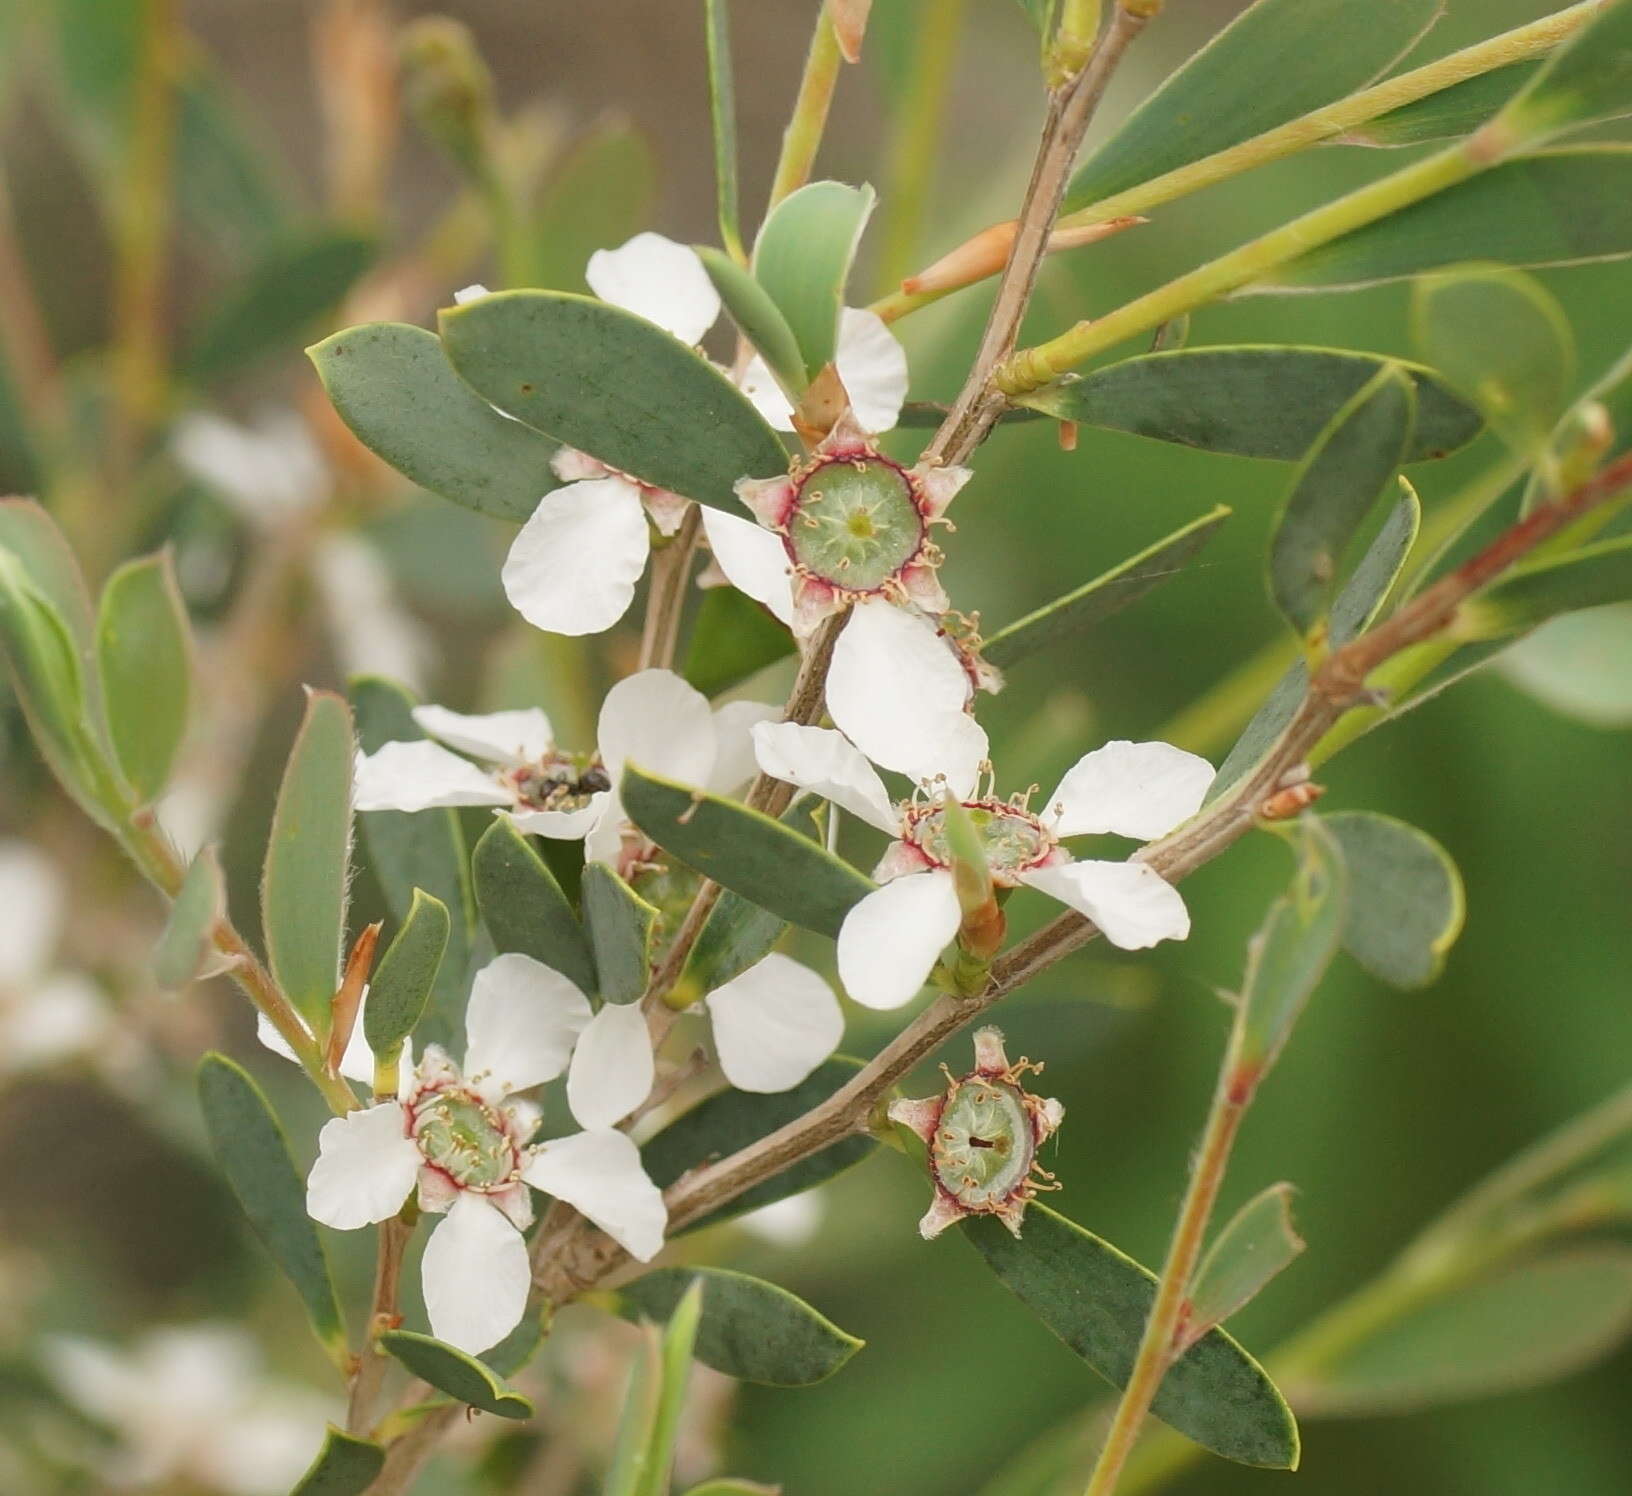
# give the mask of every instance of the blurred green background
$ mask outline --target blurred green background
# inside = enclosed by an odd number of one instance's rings
[[[1437,986],[1404,996],[1340,959],[1247,1123],[1222,1205],[1226,1211],[1278,1178],[1294,1181],[1307,1253],[1231,1326],[1260,1352],[1373,1273],[1446,1201],[1516,1149],[1625,1082],[1632,1071],[1632,780],[1626,735],[1564,720],[1489,672],[1360,743],[1323,774],[1329,808],[1373,807],[1424,826],[1454,855],[1467,881],[1468,925]],[[202,1043],[248,1037],[232,991],[194,991],[180,1008],[145,991],[133,951],[158,915],[61,806],[10,713],[0,772],[0,830],[40,840],[75,871],[71,949],[124,1004],[148,1054],[110,1079],[81,1067],[11,1080],[0,1097],[0,1307],[0,1337],[13,1355],[43,1326],[117,1335],[157,1319],[247,1315],[284,1369],[322,1381],[322,1365],[292,1334],[289,1292],[261,1258],[202,1153],[187,1072]],[[1010,1300],[955,1232],[927,1246],[914,1233],[926,1186],[908,1161],[885,1150],[822,1191],[823,1219],[810,1244],[781,1248],[728,1227],[697,1239],[696,1251],[784,1282],[869,1345],[837,1378],[808,1391],[743,1388],[722,1439],[724,1467],[804,1495],[972,1496],[1035,1438],[1103,1394],[1093,1375]],[[1085,429],[1073,454],[1032,424],[1000,431],[959,504],[945,572],[955,604],[997,626],[1098,573],[1221,501],[1236,515],[1191,569],[1081,642],[1024,662],[985,712],[1008,788],[1053,781],[1081,751],[1108,737],[1150,737],[1279,633],[1262,581],[1265,539],[1287,472]],[[1186,884],[1196,933],[1137,961],[1092,949],[1051,971],[997,1015],[1014,1051],[1048,1060],[1046,1090],[1069,1108],[1056,1159],[1063,1210],[1149,1263],[1160,1258],[1227,1025],[1216,991],[1239,980],[1246,940],[1288,872],[1282,848],[1257,837]],[[467,22],[495,72],[501,108],[542,100],[560,139],[612,118],[630,121],[650,149],[650,200],[630,169],[603,190],[640,204],[634,226],[701,241],[714,233],[700,6],[657,0],[474,0],[441,8]],[[1553,1387],[1406,1417],[1306,1425],[1303,1485],[1328,1496],[1386,1490],[1615,1496],[1632,1486],[1632,1351]],[[70,107],[40,59],[41,31],[15,36],[3,155],[13,214],[53,343],[70,358],[105,342],[109,311],[107,242]],[[1380,170],[1377,153],[1324,148],[1160,210],[1151,226],[1047,267],[1029,324],[1040,335],[1101,311]],[[970,0],[943,143],[914,260],[920,264],[1017,204],[1040,111],[1033,36],[1013,0]],[[440,645],[427,694],[467,709],[508,694],[484,645],[506,621],[489,570],[508,539],[493,522],[395,492],[347,517],[384,548],[402,591]],[[322,162],[307,41],[316,0],[195,0],[184,19],[214,54],[297,198],[315,205]],[[866,62],[843,78],[820,173],[888,188],[888,149],[913,28],[942,0],[877,0]],[[1191,342],[1294,341],[1408,354],[1405,286],[1357,294],[1244,301],[1198,314]],[[746,204],[761,201],[814,10],[805,0],[758,0],[735,6]],[[336,659],[315,629],[292,639],[228,837],[236,906],[248,914],[274,778],[299,708],[294,682],[334,683]],[[1542,273],[1575,324],[1584,386],[1632,340],[1632,277],[1623,264]],[[977,289],[902,322],[917,399],[950,397],[985,311]],[[1118,76],[1104,115],[1111,122],[1240,5],[1176,0]],[[456,191],[450,169],[410,131],[390,182],[385,234],[415,236]],[[238,412],[312,396],[301,325],[274,356],[196,397]],[[1532,0],[1453,0],[1424,57],[1555,9]],[[179,326],[232,268],[185,245],[170,261],[168,311]],[[1287,1479],[1206,1460],[1172,1489],[1230,1496]],[[1414,470],[1428,511],[1491,454],[1489,439],[1449,462]],[[208,524],[174,495],[145,509],[141,545]],[[192,597],[202,614],[226,608],[254,539],[237,532],[219,589]],[[852,1053],[881,1044],[899,1021],[853,1010]],[[628,630],[577,652],[591,677],[622,659]],[[472,1491],[463,1460],[442,1460],[422,1490]],[[562,220],[597,223],[596,184],[582,182]],[[290,1078],[261,1067],[305,1124],[317,1121]],[[117,27],[126,5],[79,6],[86,23]],[[540,668],[526,640],[506,654],[514,679]],[[89,503],[116,516],[129,495],[104,486]],[[365,1266],[349,1241],[344,1256],[359,1292]],[[443,285],[410,315],[421,321],[454,287]],[[1218,759],[1229,739],[1183,742]]]

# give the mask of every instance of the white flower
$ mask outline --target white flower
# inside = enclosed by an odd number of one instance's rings
[[[530,1280],[528,1253],[521,1233],[533,1218],[532,1186],[572,1205],[642,1262],[660,1252],[667,1219],[661,1193],[644,1172],[636,1146],[569,1082],[568,1101],[584,1132],[533,1144],[540,1108],[515,1094],[559,1077],[591,1025],[591,1006],[571,981],[523,954],[499,955],[476,975],[466,1017],[467,1047],[462,1066],[430,1045],[399,1097],[334,1119],[324,1126],[307,1187],[307,1209],[314,1219],[337,1229],[354,1229],[393,1217],[416,1189],[420,1209],[444,1215],[427,1242],[421,1268],[425,1303],[433,1334],[473,1355],[501,1341],[522,1318]]]
[[[102,992],[81,972],[54,969],[66,915],[67,889],[58,867],[34,846],[19,839],[0,840],[0,1068],[18,1070],[54,1063],[76,1054],[96,1051],[112,1034],[112,1012]]]
[[[552,464],[565,484],[546,495],[514,540],[501,575],[511,605],[540,630],[572,635],[595,633],[610,627],[626,612],[651,551],[648,517],[663,536],[676,532],[690,499],[639,482],[573,449],[562,449]],[[720,299],[694,250],[647,231],[616,249],[595,252],[586,269],[586,280],[599,298],[644,317],[688,344],[697,344],[719,316]],[[893,427],[907,389],[907,364],[902,347],[874,313],[848,308],[842,315],[835,360],[862,421],[871,431]],[[743,391],[774,426],[791,431],[791,407],[757,358],[744,373]],[[486,293],[479,286],[459,292],[461,302]],[[754,538],[755,526],[723,515]],[[776,612],[785,622],[789,617],[786,597]],[[710,524],[710,545],[718,549],[716,528]],[[720,513],[705,505],[705,521]]]
[[[435,705],[413,709],[418,725],[438,740],[392,741],[356,760],[355,809],[414,811],[435,807],[482,805],[502,806],[520,830],[558,840],[585,839],[588,857],[614,865],[619,857],[624,816],[616,785],[625,762],[632,760],[652,773],[728,792],[755,772],[749,728],[775,713],[774,707],[738,701],[713,711],[704,697],[672,671],[652,668],[623,679],[609,690],[598,717],[598,752],[573,756],[557,748],[549,719],[539,708],[466,716]]]
[[[115,1433],[120,1444],[104,1472],[112,1484],[147,1489],[222,1491],[232,1496],[282,1496],[297,1482],[322,1443],[324,1424],[339,1413],[329,1400],[297,1386],[269,1381],[262,1372],[258,1350],[247,1332],[223,1324],[150,1331],[128,1352],[80,1337],[52,1337],[42,1348],[46,1369],[67,1399]]]
[[[814,792],[895,838],[876,871],[884,886],[860,900],[845,919],[837,942],[837,966],[847,992],[866,1006],[888,1010],[906,1003],[918,992],[962,921],[942,825],[947,795],[964,804],[980,833],[994,882],[1002,886],[1027,885],[1060,900],[1094,921],[1111,944],[1136,950],[1189,934],[1189,915],[1178,892],[1146,863],[1075,859],[1059,844],[1063,838],[1108,833],[1148,841],[1165,834],[1197,811],[1215,772],[1205,760],[1163,743],[1112,742],[1082,757],[1064,777],[1041,815],[1030,811],[1023,796],[1006,802],[977,792],[978,770],[964,756],[933,775],[919,774],[930,794],[894,803],[867,757],[839,732],[770,722],[755,729],[756,746],[764,772]]]

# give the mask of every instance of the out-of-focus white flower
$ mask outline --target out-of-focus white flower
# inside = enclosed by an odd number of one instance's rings
[[[742,1215],[736,1223],[740,1228],[779,1248],[789,1249],[803,1246],[812,1239],[820,1228],[825,1211],[821,1197],[816,1190],[808,1190]]]
[[[428,630],[401,605],[387,565],[377,549],[358,535],[342,532],[325,533],[313,556],[314,577],[339,665],[346,676],[379,675],[420,690],[435,652]]]
[[[171,440],[172,451],[184,469],[219,494],[244,521],[261,530],[275,530],[327,501],[333,489],[331,473],[306,424],[294,411],[274,410],[260,411],[250,424],[240,424],[208,411],[192,411],[177,421]]]
[[[118,1444],[103,1473],[114,1486],[223,1492],[228,1496],[284,1496],[307,1467],[322,1443],[325,1422],[336,1417],[339,1408],[314,1392],[265,1377],[255,1343],[244,1331],[223,1324],[151,1331],[127,1351],[81,1337],[53,1337],[43,1346],[45,1367],[68,1400],[116,1433]]]

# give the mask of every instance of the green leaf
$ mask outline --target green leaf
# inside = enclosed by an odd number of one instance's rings
[[[95,608],[73,551],[57,524],[38,503],[26,498],[0,498],[0,546],[20,558],[29,583],[51,603],[67,630],[88,675],[94,658]]]
[[[1304,1250],[1305,1244],[1296,1232],[1291,1215],[1292,1186],[1283,1182],[1270,1186],[1241,1207],[1219,1233],[1199,1265],[1188,1294],[1189,1309],[1184,1328],[1185,1343],[1192,1343],[1207,1331],[1223,1323],[1245,1306]]]
[[[581,887],[581,906],[599,980],[599,994],[603,1000],[621,1004],[636,1001],[644,993],[649,977],[652,934],[658,911],[629,887],[611,869],[598,862],[585,865]]]
[[[192,655],[188,617],[167,551],[123,564],[110,578],[102,594],[97,633],[98,671],[112,745],[118,766],[142,804],[153,802],[165,787],[188,725],[191,695]]]
[[[323,1446],[290,1496],[363,1496],[384,1465],[385,1451],[379,1444],[347,1434],[331,1425],[328,1429]]]
[[[736,260],[742,257],[738,179],[738,155],[733,62],[731,53],[729,0],[705,0],[705,22],[716,184],[717,214],[722,243]]]
[[[383,1060],[397,1051],[419,1022],[429,1001],[447,945],[451,922],[446,905],[416,887],[408,915],[374,971],[363,1013],[364,1033],[369,1049]]]
[[[668,1496],[681,1417],[702,1310],[704,1286],[701,1281],[694,1281],[676,1303],[663,1335],[661,1351],[661,1376],[650,1442],[642,1467],[641,1476],[635,1487],[636,1496]]]
[[[804,390],[807,381],[799,345],[781,310],[754,276],[721,251],[705,246],[694,247],[733,322],[763,358],[785,392],[795,399]]]
[[[848,910],[877,885],[797,832],[741,804],[646,773],[630,763],[624,769],[621,791],[624,806],[633,822],[659,846],[695,870],[792,923],[836,938]]]
[[[376,259],[377,244],[370,238],[345,230],[326,229],[273,248],[199,318],[178,365],[184,378],[199,387],[209,386],[265,357],[298,349],[300,332],[338,303]]]
[[[330,1002],[337,988],[343,943],[349,867],[354,746],[350,711],[344,699],[330,692],[308,691],[306,712],[283,776],[270,833],[262,878],[262,923],[271,969],[281,988],[320,1038],[327,1035]]]
[[[586,263],[595,251],[619,246],[654,220],[656,210],[657,166],[646,136],[626,120],[613,117],[592,128],[579,139],[539,193],[533,219],[530,285],[577,292],[584,288]]]
[[[428,1335],[399,1329],[387,1331],[379,1336],[380,1345],[415,1375],[457,1401],[501,1417],[522,1420],[532,1417],[535,1410],[531,1400],[510,1388],[480,1360]]]
[[[1511,63],[1474,76],[1399,107],[1355,127],[1336,139],[1336,144],[1376,147],[1398,147],[1464,137],[1493,116],[1540,69],[1540,62],[1532,59]]]
[[[1062,211],[1072,211],[1237,144],[1352,93],[1383,73],[1415,44],[1442,12],[1443,0],[1375,0],[1358,8],[1348,0],[1258,0],[1153,92],[1083,164],[1069,183]]]
[[[519,522],[531,516],[543,496],[558,485],[550,463],[558,445],[529,427],[500,415],[453,372],[434,333],[400,323],[371,323],[345,329],[306,349],[339,416],[363,444],[414,483],[448,500],[492,517]]]
[[[727,376],[667,332],[628,311],[585,297],[534,291],[497,293],[440,314],[444,347],[457,373],[497,408],[645,483],[738,513],[733,486],[742,477],[769,477],[786,470],[787,456],[779,438]]]
[[[1502,672],[1506,680],[1557,713],[1597,728],[1615,730],[1632,726],[1632,676],[1625,664],[1632,656],[1632,604],[1617,604],[1558,617],[1512,647],[1503,655]]]
[[[740,1380],[783,1387],[812,1385],[832,1375],[864,1345],[863,1341],[846,1333],[805,1302],[780,1287],[742,1273],[714,1268],[673,1267],[655,1270],[614,1291],[616,1313],[627,1319],[665,1321],[693,1281],[704,1285],[702,1313],[695,1349],[696,1358],[713,1369]]]
[[[1606,0],[1598,14],[1553,52],[1527,87],[1502,110],[1497,129],[1532,146],[1558,133],[1621,117],[1626,113],[1632,91],[1632,5],[1625,0]]]
[[[1632,599],[1632,535],[1593,543],[1551,559],[1519,567],[1463,605],[1457,623],[1458,636],[1471,640],[1494,639],[1517,634],[1562,614]]]
[[[242,1067],[219,1053],[209,1053],[199,1063],[197,1080],[200,1104],[214,1152],[253,1229],[300,1296],[317,1337],[332,1354],[344,1354],[346,1336],[325,1253],[314,1222],[307,1213],[304,1182],[295,1165],[284,1131],[263,1092]]]
[[[707,590],[692,625],[681,673],[687,681],[710,698],[736,685],[770,665],[794,653],[795,645],[790,631],[760,605],[732,587],[718,587]]]
[[[654,1183],[665,1190],[692,1168],[732,1154],[798,1118],[848,1084],[862,1067],[860,1061],[837,1055],[822,1064],[796,1087],[782,1093],[758,1094],[728,1088],[699,1103],[668,1124],[641,1147],[642,1163]],[[688,1232],[803,1192],[862,1161],[878,1144],[871,1135],[848,1137],[764,1180],[710,1214],[684,1227]]]
[[[1555,299],[1533,279],[1517,271],[1481,265],[1424,278],[1415,285],[1413,312],[1416,343],[1424,358],[1474,401],[1490,426],[1518,455],[1535,457],[1545,452],[1554,428],[1568,403],[1575,376],[1575,347],[1570,325]]]
[[[1632,256],[1632,146],[1602,145],[1544,152],[1498,164],[1476,176],[1307,253],[1237,295],[1316,290],[1353,290],[1474,260],[1527,268],[1573,265]]]
[[[1042,1323],[1113,1386],[1125,1386],[1155,1294],[1156,1276],[1106,1241],[1035,1201],[1028,1209],[1022,1237],[1016,1239],[993,1217],[968,1218],[961,1229],[998,1278]],[[1215,1328],[1188,1350],[1169,1370],[1152,1404],[1153,1413],[1184,1435],[1227,1459],[1266,1468],[1294,1469],[1299,1461],[1299,1437],[1292,1413],[1262,1367],[1225,1332]]]
[[[1247,968],[1239,998],[1238,1041],[1233,1068],[1257,1081],[1272,1068],[1307,1003],[1325,973],[1344,933],[1348,898],[1348,878],[1340,844],[1318,816],[1304,815],[1288,829],[1298,863],[1289,889],[1273,903],[1265,920],[1249,944]]]
[[[1340,845],[1349,875],[1349,905],[1342,939],[1345,949],[1371,973],[1394,986],[1407,989],[1423,987],[1437,979],[1449,949],[1461,932],[1465,911],[1462,881],[1453,860],[1431,836],[1401,821],[1371,812],[1343,812],[1323,818]]]
[[[560,972],[586,993],[597,990],[596,973],[587,937],[553,874],[510,819],[497,816],[477,843],[471,858],[477,903],[496,952],[521,952]]]
[[[758,233],[752,259],[753,275],[782,313],[802,355],[806,378],[814,378],[834,357],[845,286],[859,241],[877,199],[871,187],[856,188],[832,180],[807,183],[774,206]]]
[[[1312,1415],[1375,1416],[1482,1398],[1558,1379],[1600,1359],[1632,1332],[1632,1250],[1620,1245],[1601,1243],[1564,1248],[1454,1288],[1375,1330],[1299,1387],[1299,1398]]]
[[[1336,593],[1341,562],[1353,538],[1392,481],[1409,448],[1416,415],[1412,383],[1400,372],[1385,366],[1334,417],[1299,468],[1272,535],[1268,569],[1271,597],[1295,630],[1306,635],[1316,634]]]
[[[481,1353],[479,1359],[500,1376],[508,1378],[514,1375],[527,1365],[542,1345],[544,1337],[540,1321],[536,1315],[527,1314],[507,1336],[496,1345]]]
[[[174,990],[184,987],[198,976],[209,950],[214,927],[225,911],[224,885],[215,847],[206,845],[194,858],[171,907],[170,914],[154,953],[155,975],[161,986]]]
[[[657,1415],[662,1373],[658,1334],[648,1326],[636,1346],[607,1476],[602,1489],[602,1496],[638,1496],[650,1450]]]
[[[1430,369],[1369,354],[1305,347],[1247,345],[1194,348],[1135,357],[1050,386],[1024,397],[1024,402],[1059,418],[1230,455],[1300,462],[1338,413],[1386,366],[1402,369],[1416,386],[1417,422],[1407,462],[1442,457],[1467,444],[1481,429],[1480,415]]]
[[[746,1480],[729,1477],[722,1477],[709,1480],[688,1489],[683,1496],[781,1496],[782,1488],[769,1486]]]
[[[982,644],[983,657],[1002,670],[1027,656],[1071,638],[1136,602],[1167,578],[1177,575],[1194,558],[1232,511],[1225,505],[1216,505],[1212,510],[1078,588],[998,631]]]

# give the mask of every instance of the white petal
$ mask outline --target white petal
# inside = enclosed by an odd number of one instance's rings
[[[474,715],[460,714],[434,704],[413,708],[412,718],[423,731],[451,747],[481,759],[505,765],[535,762],[551,751],[554,745],[551,724],[542,710],[533,708]]]
[[[852,998],[867,1007],[886,1010],[902,1006],[918,994],[941,952],[956,934],[962,919],[951,873],[939,870],[897,878],[860,900],[846,917],[837,941],[837,967],[845,988]]]
[[[610,1128],[634,1111],[650,1094],[655,1076],[654,1054],[646,1019],[638,1002],[623,1004],[607,1002],[601,1007],[584,1031],[573,1054],[567,1081],[567,1099],[574,1118],[587,1129]]]
[[[882,781],[865,756],[838,731],[789,723],[766,723],[754,728],[754,741],[760,766],[767,775],[817,793],[877,829],[899,834],[900,820]]]
[[[513,799],[489,773],[430,740],[389,741],[373,754],[359,754],[356,761],[353,808],[359,812],[389,810],[418,811],[434,807],[506,804]]]
[[[1108,832],[1148,841],[1164,835],[1197,811],[1215,774],[1212,765],[1198,756],[1161,742],[1136,743],[1119,739],[1083,756],[1065,776],[1046,806],[1049,812],[1057,805],[1062,808],[1056,834],[1063,836]]]
[[[763,358],[755,354],[745,368],[738,382],[740,390],[766,421],[777,431],[793,431],[793,407]]]
[[[593,794],[585,805],[577,810],[558,811],[517,810],[510,813],[510,818],[520,831],[556,840],[578,840],[584,838],[601,819],[611,798],[610,792],[598,791]]]
[[[662,1248],[667,1216],[661,1193],[642,1168],[638,1148],[626,1134],[613,1131],[588,1131],[546,1143],[523,1175],[529,1184],[572,1205],[641,1261],[650,1261]]]
[[[91,1339],[69,1335],[49,1335],[41,1346],[41,1358],[45,1371],[73,1404],[116,1429],[127,1427],[133,1415],[141,1410],[147,1390],[141,1368],[131,1357]]]
[[[840,314],[835,363],[858,423],[870,433],[884,432],[895,426],[908,391],[909,373],[905,349],[878,315],[868,310],[846,307]]]
[[[720,314],[720,298],[695,251],[653,232],[641,232],[616,249],[596,251],[590,258],[584,276],[597,297],[648,319],[690,345],[699,342]]]
[[[785,1091],[797,1085],[836,1050],[845,1029],[841,1006],[824,979],[814,971],[784,955],[772,953],[706,997],[719,1062],[728,1081],[741,1090],[765,1093]]]
[[[175,425],[171,448],[181,466],[220,494],[246,521],[269,528],[280,526],[298,514],[325,502],[333,486],[328,467],[305,421],[292,410],[274,410],[260,414],[252,426],[241,425],[207,412],[188,413]]]
[[[649,669],[624,678],[613,686],[604,699],[598,721],[598,747],[608,775],[616,785],[626,762],[632,760],[645,770],[695,786],[707,782],[715,761],[714,717],[706,699],[672,670]]]
[[[616,868],[622,849],[622,829],[627,820],[618,791],[615,789],[605,796],[600,815],[585,837],[584,849],[586,861],[597,862]]]
[[[791,1196],[749,1212],[738,1218],[737,1226],[778,1247],[791,1248],[802,1246],[814,1237],[821,1225],[824,1212],[824,1201],[813,1189],[800,1194]]]
[[[1178,891],[1145,863],[1083,860],[1021,874],[1023,882],[1055,897],[1092,920],[1110,943],[1124,949],[1144,949],[1166,939],[1186,939],[1190,928],[1189,914]]]
[[[48,968],[61,933],[67,895],[64,881],[55,864],[34,846],[19,839],[0,840],[0,989],[18,989]]]
[[[985,733],[963,709],[971,694],[968,678],[953,651],[926,619],[885,602],[855,606],[836,644],[826,687],[827,706],[835,724],[875,763],[922,780],[944,775],[949,788],[961,798],[971,793],[989,748]]]
[[[16,1069],[53,1064],[74,1055],[91,1052],[107,1038],[112,1027],[112,1010],[102,991],[89,978],[78,972],[61,972],[26,988],[0,1026],[0,1065]]]
[[[500,574],[508,600],[525,619],[541,630],[568,635],[593,634],[612,626],[627,611],[650,551],[648,527],[637,487],[619,476],[565,485],[545,495],[514,539]]]
[[[526,1244],[514,1226],[480,1194],[464,1191],[431,1233],[424,1251],[421,1272],[425,1306],[434,1336],[472,1355],[490,1348],[511,1332],[522,1319],[530,1283],[530,1269]]]
[[[421,1159],[418,1147],[407,1134],[406,1112],[399,1102],[391,1101],[329,1120],[319,1133],[319,1154],[307,1180],[307,1210],[313,1219],[337,1229],[352,1229],[385,1220],[396,1214],[413,1188]]]
[[[781,709],[770,704],[750,701],[738,701],[725,704],[714,710],[716,760],[705,787],[719,794],[731,794],[743,787],[759,773],[754,733],[758,727],[781,718]]]
[[[371,1086],[375,1075],[374,1057],[366,1042],[363,1020],[359,1016],[340,1062],[339,1073],[344,1077]],[[299,1063],[293,1050],[264,1014],[258,1014],[256,1021],[257,1038],[264,1047],[293,1063]],[[406,1046],[403,1063],[408,1069],[413,1066],[411,1046]],[[365,988],[364,1004],[366,1008],[367,992]]]
[[[262,1045],[274,1053],[291,1062],[299,1063],[293,1050],[264,1014],[257,1014],[256,1025],[257,1038]]]
[[[488,288],[480,283],[473,283],[458,290],[454,294],[455,305],[463,306],[479,300],[491,294]]]
[[[789,559],[781,537],[757,524],[706,505],[699,507],[710,548],[720,568],[734,588],[767,607],[780,622],[791,627],[793,610]]]
[[[565,1070],[574,1044],[591,1019],[589,1001],[567,977],[523,953],[508,953],[496,957],[476,973],[466,1015],[467,1046],[463,1073],[492,1100],[553,1079]]]
[[[377,675],[418,688],[435,656],[432,632],[405,608],[388,562],[377,545],[354,532],[325,529],[318,541],[309,566],[338,666],[346,676]]]

